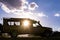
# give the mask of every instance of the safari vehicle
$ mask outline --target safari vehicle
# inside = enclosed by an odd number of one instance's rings
[[[40,23],[39,21],[31,20],[33,19],[23,18],[3,18],[3,32],[6,33],[10,34],[12,37],[15,37],[20,34],[31,34],[41,36],[48,36],[52,33],[52,29],[47,27],[43,27]]]

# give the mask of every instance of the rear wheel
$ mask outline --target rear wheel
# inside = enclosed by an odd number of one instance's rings
[[[16,33],[18,32],[14,32],[10,33],[10,34],[12,38],[16,38],[18,34]]]
[[[11,35],[11,38],[16,38],[18,36],[16,35],[18,34],[14,33],[9,34]]]

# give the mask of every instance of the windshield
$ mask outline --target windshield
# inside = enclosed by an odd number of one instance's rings
[[[33,27],[37,27],[39,24],[38,23],[34,23],[33,26]]]

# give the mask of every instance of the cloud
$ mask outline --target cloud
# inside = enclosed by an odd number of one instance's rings
[[[56,27],[52,29],[54,30],[52,31],[59,31],[60,33],[60,27]]]
[[[1,8],[7,13],[12,14],[12,13],[20,16],[17,17],[24,18],[30,18],[39,20],[39,17],[46,17],[48,16],[43,13],[44,12],[38,13],[34,13],[30,11],[33,10],[31,11],[36,10],[34,9],[38,8],[38,5],[34,2],[29,3],[28,1],[24,0],[0,0],[1,4],[0,2],[1,6]],[[26,10],[27,10],[27,11],[26,12]]]
[[[6,8],[7,7],[10,9],[21,9],[24,4],[24,1],[26,0],[1,0],[1,1],[5,6],[6,4]]]
[[[26,7],[28,6],[24,5],[29,3],[25,0],[0,0],[0,7],[7,13],[12,13],[16,14],[13,12],[18,12],[23,11],[28,8]]]
[[[1,4],[1,7],[5,12],[10,13],[10,12],[9,8],[5,7],[7,6],[3,4],[2,6]]]
[[[59,13],[55,13],[57,14],[53,14],[55,15],[53,16],[60,17],[60,14]]]
[[[40,13],[38,13],[37,16],[42,17],[49,17],[47,15],[42,12]]]
[[[17,11],[17,12],[24,11],[28,11],[35,10],[38,6],[35,2],[31,2],[29,5],[29,2],[25,0],[0,0],[1,4],[0,2],[1,6],[1,7],[5,12],[9,13],[13,13]]]
[[[60,26],[58,29],[59,33],[60,31]]]
[[[16,17],[23,18],[28,18],[36,20],[39,20],[38,15],[37,17],[34,13],[30,12],[24,12],[26,11],[22,12],[18,12],[19,13],[21,14],[17,14],[17,13],[16,11],[15,14],[19,15]]]
[[[0,5],[1,7],[1,3],[0,1]]]
[[[29,8],[27,9],[32,10],[34,10],[39,7],[38,6],[35,2],[33,2],[29,4]]]

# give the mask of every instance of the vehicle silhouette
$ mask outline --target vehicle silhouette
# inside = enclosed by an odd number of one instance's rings
[[[6,33],[10,34],[12,38],[13,37],[17,37],[17,35],[22,34],[31,34],[36,36],[47,37],[51,35],[52,33],[52,28],[44,27],[40,24],[40,21],[33,20],[28,18],[3,18],[3,32]]]

